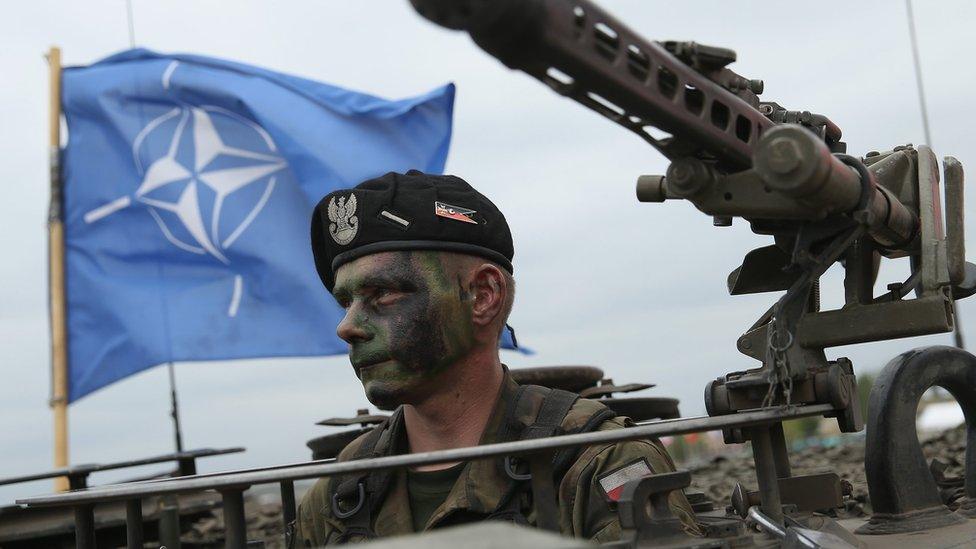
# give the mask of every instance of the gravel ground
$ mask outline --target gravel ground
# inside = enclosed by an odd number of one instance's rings
[[[285,549],[283,524],[282,523],[280,502],[272,501],[265,495],[249,495],[245,500],[248,539],[250,542],[263,541],[265,549]],[[200,520],[193,524],[190,531],[182,536],[181,540],[184,549],[209,548],[224,548],[224,523],[221,510],[217,509],[212,512],[212,516]]]
[[[850,482],[853,488],[853,498],[860,504],[849,509],[849,514],[855,516],[871,512],[863,466],[864,456],[863,436],[849,435],[841,439],[842,443],[831,447],[809,448],[791,454],[792,473],[798,475],[835,471],[844,480]],[[707,497],[721,508],[728,504],[733,487],[738,483],[751,490],[757,489],[757,485],[750,452],[747,447],[734,454],[715,457],[707,462],[686,467],[692,472],[693,480],[692,489],[705,493]],[[965,427],[961,426],[923,440],[922,447],[927,460],[938,458],[946,465],[945,477],[961,479],[964,475],[966,435]]]
[[[863,437],[850,436],[842,443],[832,447],[810,448],[790,454],[794,474],[806,474],[833,471],[852,484],[854,502],[844,515],[857,516],[870,513],[870,504],[863,469],[864,450]],[[731,491],[737,482],[749,489],[757,489],[750,452],[746,449],[732,454],[713,458],[707,462],[688,467],[693,473],[693,490],[701,491],[720,508],[728,504]],[[264,541],[266,549],[284,549],[282,524],[280,517],[280,504],[274,497],[265,493],[248,495],[246,502],[249,541]],[[966,433],[964,425],[923,441],[923,451],[927,459],[938,458],[946,465],[945,477],[962,479],[965,454]],[[191,531],[183,536],[184,548],[223,547],[223,520],[219,509],[211,517],[203,519],[194,524]],[[948,496],[951,505],[953,498]]]

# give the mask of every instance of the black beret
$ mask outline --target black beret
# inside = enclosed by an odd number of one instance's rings
[[[325,287],[331,292],[335,281],[335,272],[341,265],[363,256],[384,251],[413,250],[432,250],[456,252],[483,257],[512,272],[513,242],[509,227],[503,215],[494,204],[461,178],[447,175],[432,175],[413,170],[403,174],[391,172],[377,178],[365,181],[353,188],[335,191],[325,196],[314,209],[311,224],[311,243],[317,271]]]

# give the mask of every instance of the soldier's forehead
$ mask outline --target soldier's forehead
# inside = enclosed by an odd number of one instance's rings
[[[340,266],[336,272],[336,278],[337,284],[343,280],[351,277],[369,272],[388,268],[395,264],[409,263],[409,257],[397,252],[381,252],[357,258]]]
[[[390,251],[366,255],[344,264],[336,271],[336,290],[346,286],[356,286],[373,277],[380,275],[387,277],[395,277],[401,274],[405,274],[409,270],[403,268],[412,266],[412,253],[400,251]]]
[[[453,255],[444,252],[423,250],[421,251],[397,251],[379,252],[358,258],[340,266],[336,272],[336,281],[333,294],[363,286],[374,285],[374,282],[387,282],[422,279],[432,276],[441,277],[450,260],[447,256]]]

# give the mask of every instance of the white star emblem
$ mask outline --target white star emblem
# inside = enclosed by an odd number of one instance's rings
[[[85,213],[84,222],[91,224],[135,203],[142,204],[151,215],[168,241],[182,250],[202,255],[209,255],[224,264],[230,263],[225,252],[241,235],[264,208],[275,186],[278,172],[288,167],[267,132],[252,121],[220,107],[183,105],[176,107],[152,120],[138,134],[132,144],[133,158],[143,178],[134,192]],[[230,227],[220,222],[228,196],[254,185],[259,185],[260,198],[253,193],[235,201]],[[236,316],[242,285],[241,276],[236,274],[229,316]],[[163,75],[163,85],[167,88],[177,62],[173,62]],[[229,144],[244,142],[255,146],[246,148]],[[219,131],[214,118],[221,122]]]
[[[265,200],[259,201],[245,219],[229,235],[222,239],[219,233],[220,215],[226,197],[239,189],[262,180],[286,166],[285,162],[276,155],[245,150],[225,144],[216,130],[208,110],[229,114],[221,109],[192,107],[173,110],[163,117],[181,116],[179,123],[173,134],[167,154],[153,161],[146,170],[144,177],[134,196],[136,200],[149,206],[174,213],[185,229],[193,238],[197,248],[225,263],[229,262],[222,251],[233,243],[264,206]],[[215,195],[208,229],[199,202],[199,184],[208,187]],[[177,160],[177,152],[183,140],[188,138],[193,140],[193,165]],[[174,185],[183,187],[177,200],[153,198],[153,191]],[[214,160],[228,158],[247,161],[245,166],[228,168],[214,167]],[[174,239],[157,214],[156,218],[170,241]],[[266,180],[266,195],[273,189],[275,178]],[[192,120],[192,136],[187,130],[187,122]],[[146,128],[154,127],[151,122]]]

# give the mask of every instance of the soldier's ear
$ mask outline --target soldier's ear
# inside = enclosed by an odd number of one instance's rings
[[[513,290],[508,285],[503,272],[495,265],[488,263],[479,263],[472,271],[470,288],[471,296],[472,319],[476,326],[494,326],[502,313],[508,292]]]

